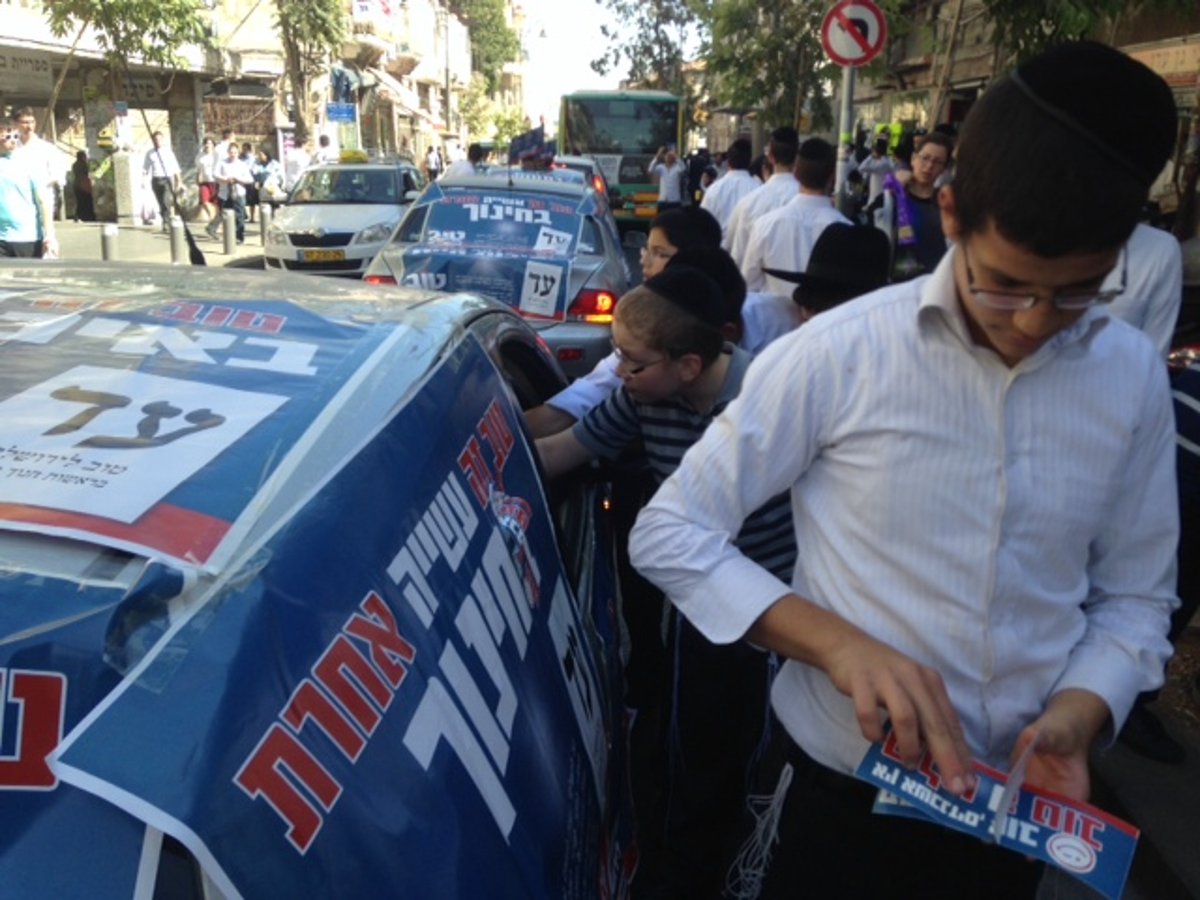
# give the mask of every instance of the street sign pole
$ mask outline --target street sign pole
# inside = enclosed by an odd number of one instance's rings
[[[843,74],[839,121],[839,138],[838,161],[835,176],[835,190],[840,192],[845,182],[848,160],[842,158],[841,144],[852,142],[854,137],[853,120],[854,68],[867,64],[877,57],[883,49],[887,34],[886,20],[882,10],[871,0],[838,0],[825,16],[821,28],[822,46],[832,61],[842,66]]]
[[[849,160],[843,156],[842,146],[848,143],[854,144],[853,99],[855,84],[855,69],[846,65],[842,69],[842,84],[838,124],[839,130],[839,142],[835,180],[835,196],[839,196],[846,179]]]

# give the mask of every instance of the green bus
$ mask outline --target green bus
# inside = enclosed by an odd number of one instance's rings
[[[655,214],[658,190],[646,171],[659,147],[673,145],[677,148],[682,146],[684,108],[680,98],[665,91],[625,91],[582,91],[563,95],[558,128],[557,147],[559,153],[593,157],[603,172],[613,195],[613,212],[620,223],[647,225]]]

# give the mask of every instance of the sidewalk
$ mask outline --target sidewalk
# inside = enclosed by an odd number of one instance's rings
[[[118,259],[123,262],[171,264],[172,260],[170,235],[157,227],[122,226],[118,230],[117,247]],[[247,223],[245,244],[234,246],[234,254],[225,255],[223,240],[209,238],[201,221],[187,224],[209,266],[248,265],[261,260],[263,251],[259,223]],[[64,221],[58,223],[56,228],[61,258],[79,260],[102,260],[102,228],[109,223]],[[186,245],[181,264],[188,264]]]

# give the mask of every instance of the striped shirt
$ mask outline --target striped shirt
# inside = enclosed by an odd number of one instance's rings
[[[752,356],[742,349],[726,345],[725,351],[732,354],[727,376],[715,403],[709,413],[700,413],[677,398],[639,404],[622,385],[586,414],[573,428],[575,438],[595,456],[613,460],[624,449],[640,440],[657,487],[674,472],[685,453],[701,436],[712,421],[737,396]],[[748,517],[735,542],[742,552],[781,579],[790,580],[795,561],[795,540],[788,493],[784,492],[770,499]]]

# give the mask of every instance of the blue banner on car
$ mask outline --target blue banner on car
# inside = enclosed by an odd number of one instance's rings
[[[295,510],[286,526],[247,547],[201,599],[66,738],[51,767],[56,777],[179,839],[229,895],[302,897],[396,895],[433,898],[527,897],[551,899],[621,895],[629,871],[620,820],[627,814],[611,756],[620,752],[623,726],[615,704],[619,676],[612,604],[582,608],[558,558],[554,528],[531,453],[497,371],[476,340],[466,339],[449,352],[420,389]],[[128,748],[155,748],[152,766]]]

